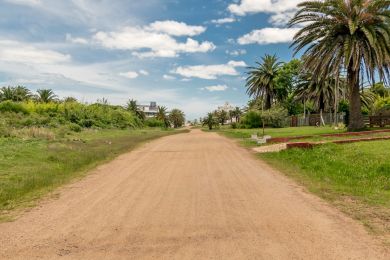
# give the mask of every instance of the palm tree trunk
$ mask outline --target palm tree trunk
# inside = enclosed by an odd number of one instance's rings
[[[265,110],[269,110],[271,107],[271,95],[267,94],[266,97],[264,108]]]
[[[354,71],[351,64],[348,69],[348,85],[350,89],[349,101],[349,105],[350,115],[348,129],[350,131],[356,131],[360,130],[364,128],[364,123],[361,108],[360,90],[359,81],[359,71]]]

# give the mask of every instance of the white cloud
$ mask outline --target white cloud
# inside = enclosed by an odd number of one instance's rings
[[[125,77],[130,79],[134,79],[138,77],[139,75],[138,73],[133,71],[128,71],[130,72],[125,72],[119,73],[120,76]]]
[[[201,34],[206,31],[206,27],[200,26],[191,26],[186,24],[186,23],[169,20],[165,21],[157,21],[150,24],[146,29],[155,32],[163,33],[174,36],[195,36]]]
[[[287,43],[292,41],[294,36],[299,30],[299,28],[263,28],[265,29],[255,30],[241,37],[237,40],[239,44],[243,45],[250,44],[259,44],[263,45],[264,44]]]
[[[279,13],[293,10],[297,9],[297,5],[304,0],[241,0],[239,4],[233,4],[229,5],[228,9],[231,13],[242,16],[252,13]]]
[[[14,41],[4,40],[0,40],[0,60],[3,61],[19,63],[30,64],[51,64],[58,63],[67,62],[71,60],[71,56],[56,51],[38,48],[32,45],[24,43]]]
[[[165,74],[164,76],[163,74],[163,78],[166,80],[175,80],[176,78],[170,75]]]
[[[206,53],[215,49],[215,45],[211,42],[206,41],[201,43],[188,37],[185,42],[179,42],[174,38],[166,33],[152,32],[147,29],[139,27],[127,27],[118,32],[99,32],[95,34],[94,39],[96,42],[109,49],[132,50],[132,55],[142,58],[163,57],[175,57],[182,53]]]
[[[72,43],[85,45],[88,44],[88,40],[84,38],[77,37],[73,37],[71,34],[66,34],[66,41]]]
[[[232,56],[239,56],[244,55],[248,52],[244,49],[238,49],[240,50],[235,50],[231,51],[227,50],[226,53],[227,54],[231,55]]]
[[[42,4],[41,0],[5,0],[5,2],[11,3],[13,4],[20,5],[35,6],[40,5]]]
[[[210,92],[214,92],[218,91],[218,92],[222,91],[226,91],[228,88],[228,86],[226,85],[217,85],[213,86],[210,86],[202,88],[202,90],[206,90]]]
[[[145,70],[140,70],[139,73],[145,76],[148,76],[149,74],[149,72]]]
[[[227,17],[229,18],[224,18],[211,20],[211,23],[217,24],[221,24],[232,23],[236,21],[236,18],[232,17]]]
[[[231,76],[235,76],[240,74],[236,69],[238,67],[247,67],[246,63],[242,61],[231,61],[226,64],[214,65],[205,65],[189,66],[179,67],[172,71],[171,72],[182,76],[188,78],[195,77],[193,78],[210,79],[215,79],[219,76],[225,76],[223,75]]]
[[[290,20],[297,10],[297,5],[305,0],[242,0],[237,4],[233,4],[229,5],[228,10],[235,15],[244,16],[248,14],[263,13],[273,14],[268,21],[274,25],[285,25]]]
[[[270,17],[269,22],[275,26],[281,26],[285,25],[294,17],[295,13],[295,11],[285,11],[287,12],[277,13],[275,14]]]

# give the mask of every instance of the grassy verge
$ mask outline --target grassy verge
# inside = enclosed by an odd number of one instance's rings
[[[355,143],[341,145],[331,144],[322,145],[309,150],[301,149],[293,149],[275,153],[258,154],[257,156],[307,188],[307,189],[328,201],[347,214],[360,221],[368,227],[375,234],[383,237],[386,244],[390,245],[390,141],[375,141],[371,142]],[[317,135],[344,132],[340,130],[335,130],[330,127],[321,128],[311,127],[300,127],[298,128],[266,129],[266,134],[275,137],[285,137],[307,135]],[[257,145],[248,139],[253,134],[262,134],[262,129],[234,129],[222,128],[216,132],[239,141],[242,145],[249,147]],[[316,136],[304,141],[321,141],[333,139],[338,140],[337,137],[326,138]],[[389,134],[375,134],[373,137]],[[352,137],[341,137],[347,139]]]
[[[75,133],[53,141],[34,138],[26,140],[19,138],[0,138],[0,219],[7,219],[12,209],[30,205],[37,199],[58,187],[69,182],[73,179],[85,175],[86,171],[92,168],[98,164],[112,159],[118,155],[134,148],[140,144],[163,136],[179,133],[181,131],[148,129],[146,130],[93,130]]]
[[[297,136],[310,135],[331,134],[342,133],[346,130],[335,130],[331,127],[290,127],[288,128],[265,128],[265,134],[274,137],[272,138],[281,137]],[[256,134],[261,137],[264,129],[233,129],[227,126],[217,129],[212,131],[216,132],[225,136],[231,138],[238,140],[243,146],[248,147],[253,147],[258,146],[257,143],[249,139],[252,135]],[[205,132],[209,130],[204,129]]]
[[[266,161],[271,165],[279,169],[305,186],[312,192],[329,201],[351,216],[361,221],[374,232],[384,236],[389,239],[390,233],[390,141],[376,141],[374,142],[345,144],[341,145],[329,144],[317,147],[311,150],[299,149],[286,150],[278,153],[273,153],[259,154],[258,157]]]

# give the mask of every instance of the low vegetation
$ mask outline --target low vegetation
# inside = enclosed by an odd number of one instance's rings
[[[68,131],[64,138],[47,138],[48,132],[40,132],[39,128],[34,130],[38,131],[33,136],[29,133],[22,138],[0,138],[0,216],[4,216],[8,215],[9,211],[22,205],[27,205],[31,202],[57,187],[69,182],[73,179],[84,175],[86,170],[90,169],[98,164],[109,160],[122,153],[130,150],[142,143],[153,139],[172,134],[179,133],[179,131],[154,129],[132,130],[133,131],[108,129],[104,130],[87,130],[80,133],[76,133]]]
[[[331,144],[319,146],[309,150],[305,149],[294,149],[282,151],[278,153],[273,153],[259,154],[258,156],[304,185],[311,191],[326,199],[347,213],[360,220],[377,233],[390,237],[390,228],[389,224],[390,208],[390,164],[388,158],[390,158],[390,141],[373,141],[375,142],[355,143],[341,145]]]
[[[142,143],[160,137],[181,132],[172,130],[170,127],[180,128],[184,123],[184,113],[177,109],[172,110],[170,116],[166,108],[159,108],[158,118],[147,118],[142,111],[138,109],[137,102],[131,99],[125,107],[110,105],[104,98],[92,104],[79,103],[75,98],[66,98],[61,101],[51,89],[40,89],[35,95],[25,87],[18,86],[0,88],[0,219],[12,215],[12,210],[33,203],[36,199],[62,185],[78,177],[83,176],[85,172],[98,164],[111,159],[119,154],[130,150]]]

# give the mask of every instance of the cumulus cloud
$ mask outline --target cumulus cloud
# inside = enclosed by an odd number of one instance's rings
[[[0,40],[0,60],[3,61],[19,63],[30,64],[51,64],[67,62],[71,60],[71,56],[66,54],[61,53],[56,51],[38,48],[32,45],[15,41],[4,40]]]
[[[145,76],[148,76],[149,74],[149,72],[145,70],[140,70],[139,73]]]
[[[164,26],[154,26],[165,32],[151,31],[151,25],[146,27],[127,27],[117,32],[97,32],[94,36],[94,40],[99,44],[106,48],[112,49],[129,50],[133,51],[132,54],[140,58],[167,57],[176,57],[181,53],[206,53],[215,49],[215,45],[211,42],[206,41],[202,42],[199,42],[191,38],[187,38],[185,42],[180,42],[171,36],[171,34],[185,34],[184,30],[180,24],[180,28],[176,31],[172,30],[168,33],[167,24],[163,23]],[[191,32],[187,30],[187,34],[195,33],[195,28]]]
[[[240,45],[253,44],[261,44],[261,45],[265,44],[286,43],[291,42],[296,33],[299,31],[299,28],[265,28],[263,29],[255,30],[241,37],[237,40]]]
[[[66,34],[66,41],[72,43],[76,44],[80,44],[84,45],[88,44],[88,40],[84,38],[78,37],[74,37],[70,34]]]
[[[221,25],[220,24],[232,23],[236,21],[236,18],[232,17],[227,17],[229,18],[224,18],[211,20],[211,23],[217,24]]]
[[[186,78],[191,78],[212,79],[217,79],[218,76],[235,76],[240,75],[236,68],[239,67],[247,67],[246,63],[242,61],[231,61],[226,64],[212,65],[208,65],[186,66],[181,66],[170,72],[172,73],[180,75]]]
[[[228,88],[228,86],[226,85],[217,85],[213,86],[209,86],[202,88],[202,90],[206,90],[210,92],[214,92],[218,91],[218,92],[222,91],[226,91]]]
[[[35,6],[40,5],[42,4],[41,0],[5,0],[5,2],[11,3],[13,4],[20,5]]]
[[[261,13],[265,13],[272,14],[272,15],[269,21],[275,25],[286,24],[292,16],[297,9],[297,5],[304,0],[242,0],[238,3],[229,5],[228,10],[233,14],[241,16],[244,16],[248,14]]]
[[[206,27],[200,26],[195,26],[187,25],[186,23],[169,20],[165,21],[157,21],[150,24],[150,25],[145,28],[150,31],[163,33],[174,36],[195,36],[201,34],[206,31]]]
[[[235,50],[231,51],[227,50],[226,53],[227,54],[233,56],[237,56],[244,55],[248,52],[244,49],[238,49],[240,50]]]
[[[133,71],[127,71],[129,72],[125,72],[119,73],[120,76],[125,77],[129,79],[134,79],[138,77],[140,75],[137,72]]]
[[[165,74],[164,76],[163,74],[163,79],[168,80],[172,80],[176,79],[176,78],[170,75]]]

